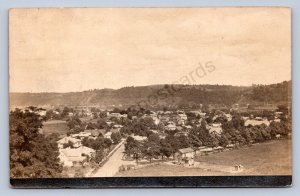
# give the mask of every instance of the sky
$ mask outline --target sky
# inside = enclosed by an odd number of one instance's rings
[[[10,92],[72,92],[93,89],[112,88],[116,89],[127,86],[142,86],[146,85],[178,83],[183,84],[225,84],[236,85],[269,84],[281,82],[285,80],[291,80],[291,12],[289,8],[255,7],[251,8],[89,8],[55,9],[11,9],[9,15],[9,56],[10,78]]]

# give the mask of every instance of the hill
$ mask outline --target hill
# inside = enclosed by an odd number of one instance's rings
[[[218,104],[228,106],[236,103],[243,104],[287,104],[291,102],[291,81],[286,81],[281,83],[269,85],[254,85],[246,87],[242,86],[220,85],[155,85],[149,86],[127,87],[121,88],[116,90],[112,89],[98,89],[80,92],[58,93],[10,93],[10,103],[11,107],[30,106],[28,105],[38,106],[53,105],[51,106],[68,105],[95,105],[104,107],[107,106],[123,106],[136,105],[139,103],[150,105],[175,105],[180,106],[206,104]]]

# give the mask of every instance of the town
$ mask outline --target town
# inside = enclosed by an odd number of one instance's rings
[[[28,107],[13,111],[36,113],[44,124],[39,129],[39,133],[53,139],[57,146],[59,163],[62,168],[61,175],[67,177],[98,177],[121,176],[132,170],[140,170],[150,165],[163,165],[167,167],[201,168],[205,171],[214,171],[214,167],[202,162],[202,157],[208,157],[215,154],[246,148],[262,142],[276,140],[289,140],[291,133],[290,112],[286,106],[280,106],[269,109],[256,107],[250,105],[242,106],[235,104],[230,108],[222,108],[218,109],[201,105],[194,109],[184,109],[163,107],[162,110],[152,110],[134,106],[128,107],[127,109],[115,107],[110,109],[102,109],[96,106],[69,106],[51,107],[46,109],[34,107]],[[238,163],[225,167],[219,167],[216,171],[228,173],[237,173],[252,169]],[[197,172],[193,175],[202,175]]]

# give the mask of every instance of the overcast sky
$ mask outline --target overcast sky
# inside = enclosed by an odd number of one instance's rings
[[[79,91],[98,88],[118,88],[126,86],[135,86],[171,83],[181,83],[188,78],[193,84],[227,84],[236,85],[269,84],[291,79],[291,31],[290,10],[286,8],[219,8],[143,9],[17,9],[10,11],[10,59],[10,92],[60,92]],[[214,70],[208,70],[198,78],[194,73],[198,67],[207,63],[214,65]]]

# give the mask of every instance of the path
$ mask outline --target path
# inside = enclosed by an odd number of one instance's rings
[[[96,173],[91,175],[91,177],[113,177],[119,170],[119,168],[121,165],[134,164],[134,161],[128,161],[122,160],[124,149],[125,151],[124,141],[122,144],[113,154],[106,162],[102,167],[100,167]]]

